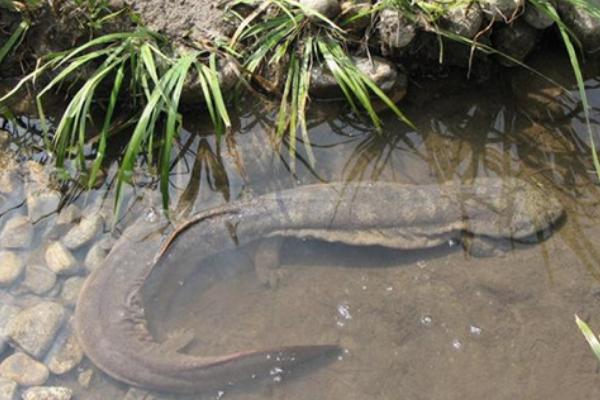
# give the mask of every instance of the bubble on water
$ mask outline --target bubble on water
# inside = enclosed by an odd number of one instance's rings
[[[362,288],[363,292],[365,290],[367,290],[367,286],[365,285],[363,285]]]
[[[217,394],[216,399],[218,400],[222,398],[224,398],[222,397],[226,394],[225,393],[224,391],[218,391]]]
[[[270,360],[271,359],[271,355],[269,354],[267,354],[266,357],[266,359]]]
[[[463,345],[458,339],[454,339],[452,342],[452,347],[456,350],[460,350],[462,349]]]
[[[275,367],[269,371],[270,375],[272,376],[281,374],[283,371],[282,369],[278,367]]]
[[[425,261],[422,260],[417,262],[417,265],[420,269],[424,269],[427,265]]]
[[[344,327],[345,325],[342,321],[338,321],[337,320],[336,325],[340,327]]]
[[[392,286],[388,286],[386,289],[387,292],[389,292],[393,291],[393,287]]]
[[[469,332],[474,336],[480,336],[482,332],[482,330],[480,327],[473,325],[472,324],[469,328]]]
[[[448,245],[449,247],[453,247],[458,245],[458,241],[455,239],[449,239],[448,241]]]
[[[340,316],[346,320],[348,320],[352,319],[352,316],[350,312],[350,306],[347,304],[340,304],[339,306],[338,304],[337,310]]]
[[[428,315],[425,315],[421,317],[420,322],[423,326],[429,327],[431,326],[433,321],[432,322],[432,317]]]
[[[273,382],[277,383],[281,382],[282,379],[280,375],[277,375],[273,377]]]
[[[343,361],[344,357],[343,359],[343,355],[342,357],[341,355],[337,357],[338,361]]]

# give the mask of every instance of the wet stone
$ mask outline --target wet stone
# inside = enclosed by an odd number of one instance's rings
[[[86,279],[82,277],[71,277],[64,282],[61,293],[61,297],[65,305],[69,306],[74,307],[76,303],[81,289]]]
[[[0,234],[0,244],[3,248],[12,249],[26,249],[31,247],[33,237],[34,233],[34,229],[27,217],[20,215],[18,215],[8,220]]]
[[[0,400],[17,400],[17,390],[18,384],[13,380],[6,378],[0,377]]]
[[[34,189],[27,190],[26,199],[29,220],[32,222],[36,222],[45,217],[53,213],[58,209],[61,197],[59,192],[54,190],[42,189],[38,190]]]
[[[58,216],[56,223],[60,225],[63,224],[72,224],[81,217],[81,211],[78,206],[74,204],[70,204],[61,211]]]
[[[22,400],[69,400],[72,398],[73,394],[72,390],[68,388],[64,387],[54,386],[43,386],[38,387],[33,387],[26,390],[22,395]]]
[[[93,370],[89,369],[79,373],[78,378],[78,382],[82,388],[89,388],[93,377]]]
[[[7,336],[7,327],[8,323],[14,316],[18,314],[21,309],[17,306],[5,304],[0,304],[0,353],[3,352],[6,346]]]
[[[377,30],[379,34],[380,43],[383,54],[386,55],[391,51],[404,48],[410,44],[416,35],[416,27],[405,17],[399,11],[389,8],[384,8],[379,14],[379,19],[377,25]]]
[[[468,38],[473,38],[481,30],[483,21],[483,13],[480,7],[477,3],[466,3],[459,2],[455,5],[449,6],[445,12],[440,23],[443,28],[457,35]]]
[[[336,17],[340,12],[340,5],[338,0],[300,0],[299,3],[308,8],[313,10],[318,13],[326,17],[331,19]],[[320,19],[317,17],[309,16],[309,18],[313,18],[318,21]]]
[[[546,14],[534,6],[529,3],[526,6],[523,17],[528,24],[537,29],[543,30],[553,25],[554,21]]]
[[[10,320],[7,327],[7,336],[17,345],[26,352],[36,358],[41,359],[48,350],[61,326],[65,316],[65,310],[61,305],[51,302],[44,302],[25,309],[21,311]]]
[[[80,364],[84,356],[83,351],[75,335],[71,334],[66,339],[57,349],[53,354],[51,354],[47,363],[48,368],[53,374],[60,375],[67,373]]]
[[[494,44],[494,48],[503,53],[508,55],[517,60],[523,61],[528,54],[532,51],[537,43],[538,35],[538,31],[520,19],[511,24],[498,27],[492,34],[492,40]],[[502,56],[499,55],[497,59],[502,64],[506,66],[515,66],[516,64]]]
[[[344,21],[352,20],[351,21],[343,25],[344,29],[350,32],[358,34],[363,32],[370,24],[371,20],[370,11],[372,9],[372,5],[370,1],[352,0],[346,0],[341,2],[341,14]]]
[[[8,287],[12,285],[19,277],[22,273],[24,269],[24,265],[19,255],[13,252],[9,251],[0,251],[0,287]]]
[[[571,2],[566,0],[561,0],[556,2],[558,3],[558,10],[561,18],[565,25],[570,28],[582,43],[585,50],[588,52],[592,53],[600,50],[600,19],[591,14],[582,7],[571,4]],[[598,3],[591,3],[596,7]]]
[[[156,394],[148,392],[144,390],[136,388],[130,388],[123,398],[123,400],[164,400],[171,399],[171,397]]]
[[[524,5],[524,0],[480,0],[479,3],[484,13],[490,19],[496,21],[503,21],[507,22],[517,15],[520,9],[522,9]]]
[[[69,250],[60,242],[54,242],[48,246],[45,256],[46,262],[49,268],[58,275],[69,275],[74,274],[80,271],[80,265]]]
[[[15,353],[4,360],[0,365],[0,376],[12,380],[18,384],[24,386],[33,386],[45,384],[49,377],[49,372],[46,366],[23,353]]]
[[[62,242],[67,249],[76,249],[86,244],[96,237],[100,233],[103,228],[103,217],[99,214],[95,214],[88,217],[84,217],[80,222],[66,233],[62,240]]]
[[[353,57],[356,66],[359,70],[367,75],[382,91],[387,92],[396,84],[399,73],[393,63],[382,58],[374,57],[370,59],[365,57]],[[332,74],[326,69],[320,66],[312,68],[311,75],[311,83],[310,92],[313,96],[323,98],[331,98],[342,97],[343,94]]]
[[[51,290],[56,285],[57,278],[55,273],[44,266],[32,264],[26,267],[24,277],[21,283],[21,287],[34,294],[41,295]]]

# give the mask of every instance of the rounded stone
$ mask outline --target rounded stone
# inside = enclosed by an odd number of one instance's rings
[[[88,243],[98,235],[103,228],[103,217],[99,214],[94,214],[83,218],[80,222],[68,231],[63,238],[62,242],[67,249],[76,249]]]
[[[83,351],[75,335],[71,334],[66,339],[50,356],[47,365],[50,370],[53,374],[60,375],[64,374],[70,371],[80,364],[84,355]]]
[[[492,40],[495,49],[519,61],[523,61],[528,54],[533,50],[537,43],[538,35],[538,31],[520,19],[511,24],[499,26],[492,34]],[[517,64],[499,54],[497,58],[501,64],[507,66],[516,66]]]
[[[36,358],[41,359],[45,354],[54,340],[57,333],[62,325],[65,315],[65,310],[61,305],[51,302],[43,302],[23,310],[14,316],[9,322],[7,326],[7,336],[17,345],[26,352]]]
[[[386,92],[390,90],[396,82],[399,73],[393,63],[382,58],[376,57],[367,58],[365,57],[352,57],[354,63],[358,70],[364,74],[376,84],[382,91]],[[342,98],[343,94],[336,81],[333,76],[325,66],[320,65],[313,67],[311,74],[311,82],[310,91],[311,95],[321,98]]]
[[[581,42],[585,50],[590,53],[594,53],[600,49],[600,19],[589,12],[583,7],[575,5],[570,1],[558,1],[558,9],[561,19],[567,27],[569,27]],[[598,2],[592,2],[593,6],[597,7]]]
[[[524,0],[479,0],[479,4],[483,12],[486,14],[488,18],[494,21],[503,21],[507,22],[516,17],[520,9],[522,9],[524,5]]]
[[[65,387],[51,386],[43,386],[38,387],[33,387],[28,389],[23,392],[22,397],[23,400],[70,400],[73,395],[73,391],[70,389]]]
[[[61,297],[65,305],[74,307],[76,303],[81,289],[86,279],[82,277],[71,277],[64,282],[61,293]]]
[[[460,36],[471,39],[480,31],[483,21],[483,13],[480,7],[477,3],[466,3],[458,2],[457,4],[451,5],[445,11],[441,19],[440,25],[445,29]]]
[[[89,250],[84,260],[84,264],[87,270],[91,272],[101,265],[108,253],[110,251],[106,249],[101,241],[93,245]]]
[[[0,400],[16,400],[17,396],[17,391],[18,383],[13,380],[6,378],[0,377]]]
[[[30,386],[41,385],[45,383],[49,377],[49,372],[47,367],[43,364],[35,360],[29,356],[23,353],[15,353],[4,360],[0,365],[0,376],[12,380],[18,384],[24,386]]]
[[[61,224],[70,224],[76,221],[81,217],[81,211],[78,206],[74,204],[70,204],[59,212],[56,223],[60,225]]]
[[[45,259],[48,266],[52,271],[58,275],[68,275],[77,273],[80,269],[80,265],[68,249],[60,242],[57,241],[50,244],[47,248],[45,255]]]
[[[54,272],[43,266],[34,264],[26,267],[24,277],[21,286],[32,293],[39,295],[46,293],[52,289],[55,285],[57,280],[56,274]]]
[[[19,256],[15,253],[10,251],[0,251],[0,287],[9,287],[19,278],[22,273],[24,269],[24,265],[22,261]]]
[[[34,229],[28,218],[26,216],[18,215],[8,220],[0,234],[0,244],[3,248],[12,249],[27,249],[31,247],[34,233]]]
[[[54,190],[49,190],[46,188],[42,189],[27,189],[26,200],[29,220],[32,222],[36,222],[45,217],[55,212],[59,206],[61,197],[59,192]]]
[[[545,13],[541,11],[536,7],[528,3],[525,8],[524,12],[523,17],[528,24],[537,29],[542,30],[548,28],[554,24],[554,20]]]
[[[338,0],[300,0],[299,3],[303,6],[320,14],[330,19],[334,18],[341,12],[340,4]],[[318,21],[321,19],[317,16],[308,14],[308,18]]]
[[[379,34],[380,46],[385,56],[390,51],[401,49],[409,45],[416,35],[416,26],[408,20],[400,11],[389,8],[384,8],[378,15],[377,29]]]
[[[87,370],[83,371],[78,375],[78,382],[82,388],[89,388],[93,377],[93,372],[92,368]]]
[[[14,316],[18,314],[21,309],[16,306],[8,304],[0,304],[0,353],[2,353],[6,345],[8,331],[7,333],[7,327],[8,323]]]
[[[343,0],[340,5],[341,11],[341,15],[344,21],[352,20],[342,25],[345,30],[357,34],[361,33],[371,24],[371,15],[372,5],[371,1],[357,0]]]

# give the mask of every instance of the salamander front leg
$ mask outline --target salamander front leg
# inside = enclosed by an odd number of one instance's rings
[[[254,256],[254,265],[257,278],[260,283],[270,288],[276,288],[283,277],[284,273],[280,268],[280,253],[283,242],[283,237],[279,236],[265,238],[258,242]]]

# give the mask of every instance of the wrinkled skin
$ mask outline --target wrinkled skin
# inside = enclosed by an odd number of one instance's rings
[[[478,178],[467,184],[452,182],[440,185],[403,185],[384,182],[311,185],[265,195],[246,201],[232,203],[196,215],[165,238],[162,232],[168,224],[158,218],[143,218],[125,232],[101,268],[94,271],[83,287],[76,312],[76,330],[85,353],[99,368],[118,380],[149,389],[181,393],[191,393],[219,389],[229,384],[248,380],[253,376],[265,376],[273,367],[288,369],[298,363],[336,352],[339,348],[334,344],[299,345],[209,357],[200,357],[179,353],[171,345],[157,343],[148,332],[145,319],[143,299],[148,297],[148,277],[158,281],[169,265],[181,265],[194,259],[197,266],[203,258],[267,237],[282,237],[311,238],[354,245],[377,245],[399,249],[413,249],[433,247],[461,238],[464,234],[484,239],[504,239],[521,241],[549,228],[563,215],[563,209],[557,200],[536,187],[516,179]]]

